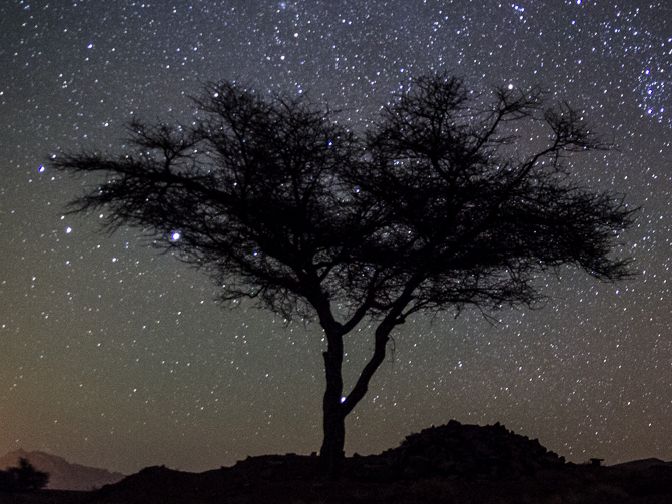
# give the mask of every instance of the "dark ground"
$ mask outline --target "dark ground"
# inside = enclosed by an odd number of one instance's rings
[[[321,476],[317,457],[291,455],[252,457],[231,467],[196,474],[175,471],[162,467],[147,468],[117,483],[93,492],[42,491],[31,494],[9,496],[0,494],[1,504],[140,504],[281,503],[285,504],[380,503],[531,504],[592,503],[619,504],[672,504],[672,464],[653,459],[608,467],[569,464],[534,440],[514,434],[499,425],[480,427],[451,422],[446,426],[431,428],[409,437],[399,447],[374,456],[347,458],[341,478],[335,481]]]

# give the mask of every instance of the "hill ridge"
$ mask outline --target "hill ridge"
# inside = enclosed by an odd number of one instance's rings
[[[117,482],[124,478],[124,474],[103,469],[70,462],[63,457],[39,450],[27,451],[21,447],[0,457],[0,469],[17,466],[19,458],[26,458],[36,469],[49,473],[49,482],[47,488],[54,490],[89,490]]]

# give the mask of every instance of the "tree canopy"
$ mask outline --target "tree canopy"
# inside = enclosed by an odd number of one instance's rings
[[[176,250],[180,259],[207,271],[221,287],[221,299],[252,298],[278,314],[316,319],[326,335],[323,458],[333,462],[343,455],[344,419],[366,394],[373,375],[383,361],[392,330],[415,312],[435,312],[474,306],[486,314],[503,306],[533,305],[542,298],[535,279],[564,265],[576,267],[599,280],[616,281],[628,275],[628,259],[611,254],[622,231],[632,223],[632,211],[619,195],[593,190],[576,181],[568,168],[567,160],[583,152],[606,148],[577,111],[565,103],[547,107],[540,92],[498,88],[489,97],[470,92],[462,80],[441,73],[415,78],[409,90],[384,107],[377,122],[365,133],[352,131],[334,114],[300,98],[263,96],[231,82],[209,83],[195,102],[200,114],[189,124],[131,122],[129,150],[120,155],[92,152],[62,153],[51,162],[58,169],[82,173],[103,172],[108,180],[71,202],[75,213],[103,209],[110,230],[130,223],[156,236],[158,246]],[[375,350],[351,391],[345,393],[342,380],[343,338],[365,319],[375,324]]]

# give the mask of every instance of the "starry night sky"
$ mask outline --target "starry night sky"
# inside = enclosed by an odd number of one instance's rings
[[[381,368],[368,395],[348,420],[347,451],[369,453],[395,446],[407,434],[454,418],[466,423],[502,423],[576,462],[600,456],[610,463],[645,457],[672,458],[672,328],[670,266],[672,262],[672,4],[667,0],[455,0],[243,0],[141,1],[3,0],[0,9],[0,454],[19,447],[50,451],[77,462],[128,472],[156,463],[193,471],[228,465],[250,454],[317,451],[321,439],[322,343],[318,325],[284,324],[281,317],[248,306],[222,307],[213,301],[218,291],[209,279],[167,255],[158,255],[136,229],[123,229],[109,237],[97,232],[97,216],[64,216],[64,204],[96,181],[66,176],[48,169],[48,156],[61,150],[120,150],[130,118],[187,120],[195,111],[189,99],[207,80],[238,79],[260,90],[302,94],[342,111],[341,118],[360,129],[376,118],[377,110],[416,75],[445,69],[465,78],[470,87],[483,93],[495,85],[542,86],[553,100],[569,100],[619,150],[574,158],[573,168],[591,187],[626,193],[628,202],[643,207],[618,253],[633,256],[638,277],[616,285],[600,284],[580,273],[564,269],[560,278],[539,278],[550,300],[542,310],[496,312],[499,323],[491,326],[475,311],[429,318],[417,317],[394,332],[395,353]],[[373,347],[366,327],[347,341],[346,384],[351,383]]]

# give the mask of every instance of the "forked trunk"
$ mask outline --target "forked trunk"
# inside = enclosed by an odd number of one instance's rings
[[[344,447],[345,441],[345,419],[348,415],[367,393],[370,380],[384,360],[386,346],[391,331],[396,324],[396,313],[386,318],[376,330],[374,354],[363,370],[356,384],[347,399],[343,396],[342,364],[343,360],[343,345],[342,336],[328,337],[328,349],[323,354],[325,369],[326,386],[323,401],[323,441],[320,451],[321,462],[324,470],[333,477],[338,477],[342,468],[345,457]]]

